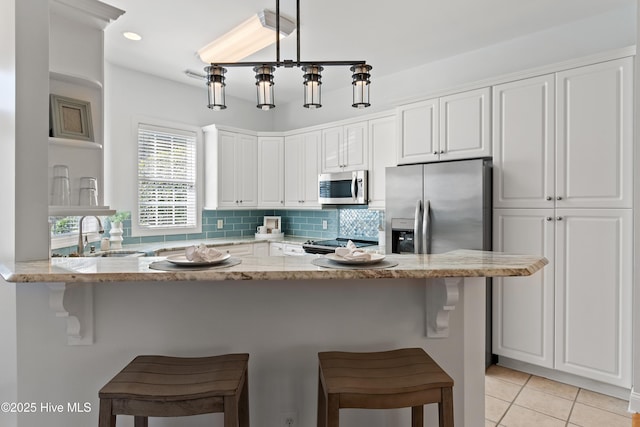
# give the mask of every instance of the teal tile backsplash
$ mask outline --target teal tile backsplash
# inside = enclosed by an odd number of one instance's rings
[[[368,237],[378,239],[377,228],[382,212],[365,209],[288,210],[269,210],[257,209],[253,210],[207,210],[202,212],[202,233],[192,234],[164,235],[137,237],[131,236],[131,218],[123,221],[123,245],[219,238],[246,237],[255,235],[256,227],[263,224],[264,216],[280,216],[282,221],[281,227],[285,234],[292,236],[305,237],[313,239],[332,239],[336,237]],[[71,248],[55,249],[54,253],[62,255],[75,251],[75,246]],[[107,219],[104,224],[105,236],[109,236],[110,223]],[[217,223],[219,219],[223,220],[223,227],[219,229]],[[323,223],[326,219],[328,229],[323,229]]]

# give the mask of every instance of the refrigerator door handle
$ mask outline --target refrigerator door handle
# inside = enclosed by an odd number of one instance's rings
[[[414,248],[414,253],[418,254],[423,252],[421,246],[422,240],[419,236],[421,235],[422,207],[422,200],[418,199],[416,203],[414,218],[414,236],[413,240]]]
[[[426,254],[430,253],[431,248],[430,223],[430,201],[425,199],[423,211],[422,230],[421,237],[422,241],[421,245],[423,249],[422,253]]]

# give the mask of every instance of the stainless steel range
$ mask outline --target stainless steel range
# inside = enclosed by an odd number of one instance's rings
[[[302,245],[305,252],[315,254],[323,254],[334,253],[337,247],[346,247],[348,241],[351,240],[358,248],[378,245],[378,241],[373,240],[355,239],[341,238],[335,238],[337,239],[315,241],[309,240]]]

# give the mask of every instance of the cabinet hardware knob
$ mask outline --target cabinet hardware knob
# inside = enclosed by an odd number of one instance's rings
[[[552,199],[552,197],[551,196],[547,196],[546,199],[547,201],[551,201]]]
[[[445,152],[445,150],[440,150],[440,154],[444,154]]]
[[[548,221],[552,221],[554,219],[551,217],[546,217],[547,222]]]
[[[434,151],[433,154],[433,155],[437,155],[438,153],[438,151]]]
[[[562,216],[558,216],[556,219],[559,221],[562,221],[563,219],[563,217]]]
[[[560,200],[562,200],[562,198],[563,197],[559,196],[555,199]]]

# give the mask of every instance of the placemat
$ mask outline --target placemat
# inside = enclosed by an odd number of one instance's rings
[[[385,260],[372,264],[365,265],[351,264],[340,264],[330,260],[326,258],[315,258],[311,261],[314,265],[327,268],[342,269],[384,269],[394,267],[398,265],[398,262],[394,261]]]
[[[152,269],[164,271],[192,271],[209,270],[216,269],[225,268],[237,265],[243,261],[241,259],[232,257],[219,264],[212,265],[208,265],[180,266],[172,263],[166,260],[158,261],[153,262],[149,264],[149,268]]]

